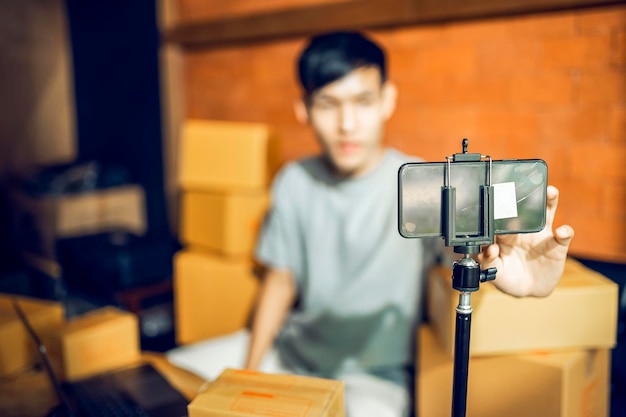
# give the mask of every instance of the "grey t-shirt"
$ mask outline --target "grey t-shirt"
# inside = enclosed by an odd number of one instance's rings
[[[397,225],[397,171],[403,162],[416,161],[393,149],[387,149],[381,163],[372,171],[356,179],[340,180],[333,176],[322,158],[314,157],[290,163],[279,172],[272,187],[272,205],[262,229],[256,253],[257,259],[268,267],[289,269],[296,279],[299,295],[298,304],[289,316],[275,344],[283,363],[296,372],[330,378],[340,377],[342,373],[367,372],[401,383],[403,378],[397,371],[414,361],[414,327],[420,317],[425,256],[432,251],[423,248],[433,246],[420,239],[405,239],[400,236]]]

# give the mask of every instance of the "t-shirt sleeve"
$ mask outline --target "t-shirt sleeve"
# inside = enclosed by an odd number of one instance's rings
[[[288,166],[277,175],[271,189],[271,205],[264,219],[260,232],[255,254],[258,261],[265,266],[269,268],[290,270],[298,282],[302,275],[303,245],[301,237],[297,208],[297,176],[293,166]]]

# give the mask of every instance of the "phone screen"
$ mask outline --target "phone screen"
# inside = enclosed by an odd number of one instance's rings
[[[494,234],[506,234],[536,232],[544,229],[546,216],[547,166],[543,160],[530,159],[526,160],[493,160],[491,170],[491,183],[494,187]],[[446,162],[417,162],[401,165],[398,174],[399,200],[398,227],[401,235],[408,238],[442,236],[442,192],[448,167]],[[449,185],[456,188],[456,235],[474,236],[480,233],[483,213],[480,196],[481,186],[488,185],[488,161],[478,162],[450,162],[450,172]]]

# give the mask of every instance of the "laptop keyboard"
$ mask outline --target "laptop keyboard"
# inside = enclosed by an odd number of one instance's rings
[[[119,384],[112,375],[110,378],[103,377],[98,379],[97,383],[91,383],[88,381],[78,384],[74,384],[71,389],[71,395],[78,404],[80,410],[79,414],[92,417],[150,417],[140,405],[124,391],[120,389]]]

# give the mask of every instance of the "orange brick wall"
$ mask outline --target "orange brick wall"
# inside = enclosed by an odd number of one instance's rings
[[[471,151],[488,154],[495,158],[540,158],[547,161],[551,183],[559,187],[562,192],[557,223],[570,223],[577,231],[570,251],[576,255],[599,260],[626,262],[626,43],[626,6],[609,7],[467,22],[408,27],[370,32],[388,48],[391,78],[397,83],[400,92],[397,112],[388,124],[386,141],[402,150],[435,161],[460,150],[461,138],[469,137]],[[306,127],[298,125],[291,111],[292,102],[299,94],[294,78],[293,59],[303,44],[303,38],[190,52],[184,54],[184,88],[186,116],[204,118],[272,123],[282,139],[282,160],[288,160],[318,151],[315,140]]]

